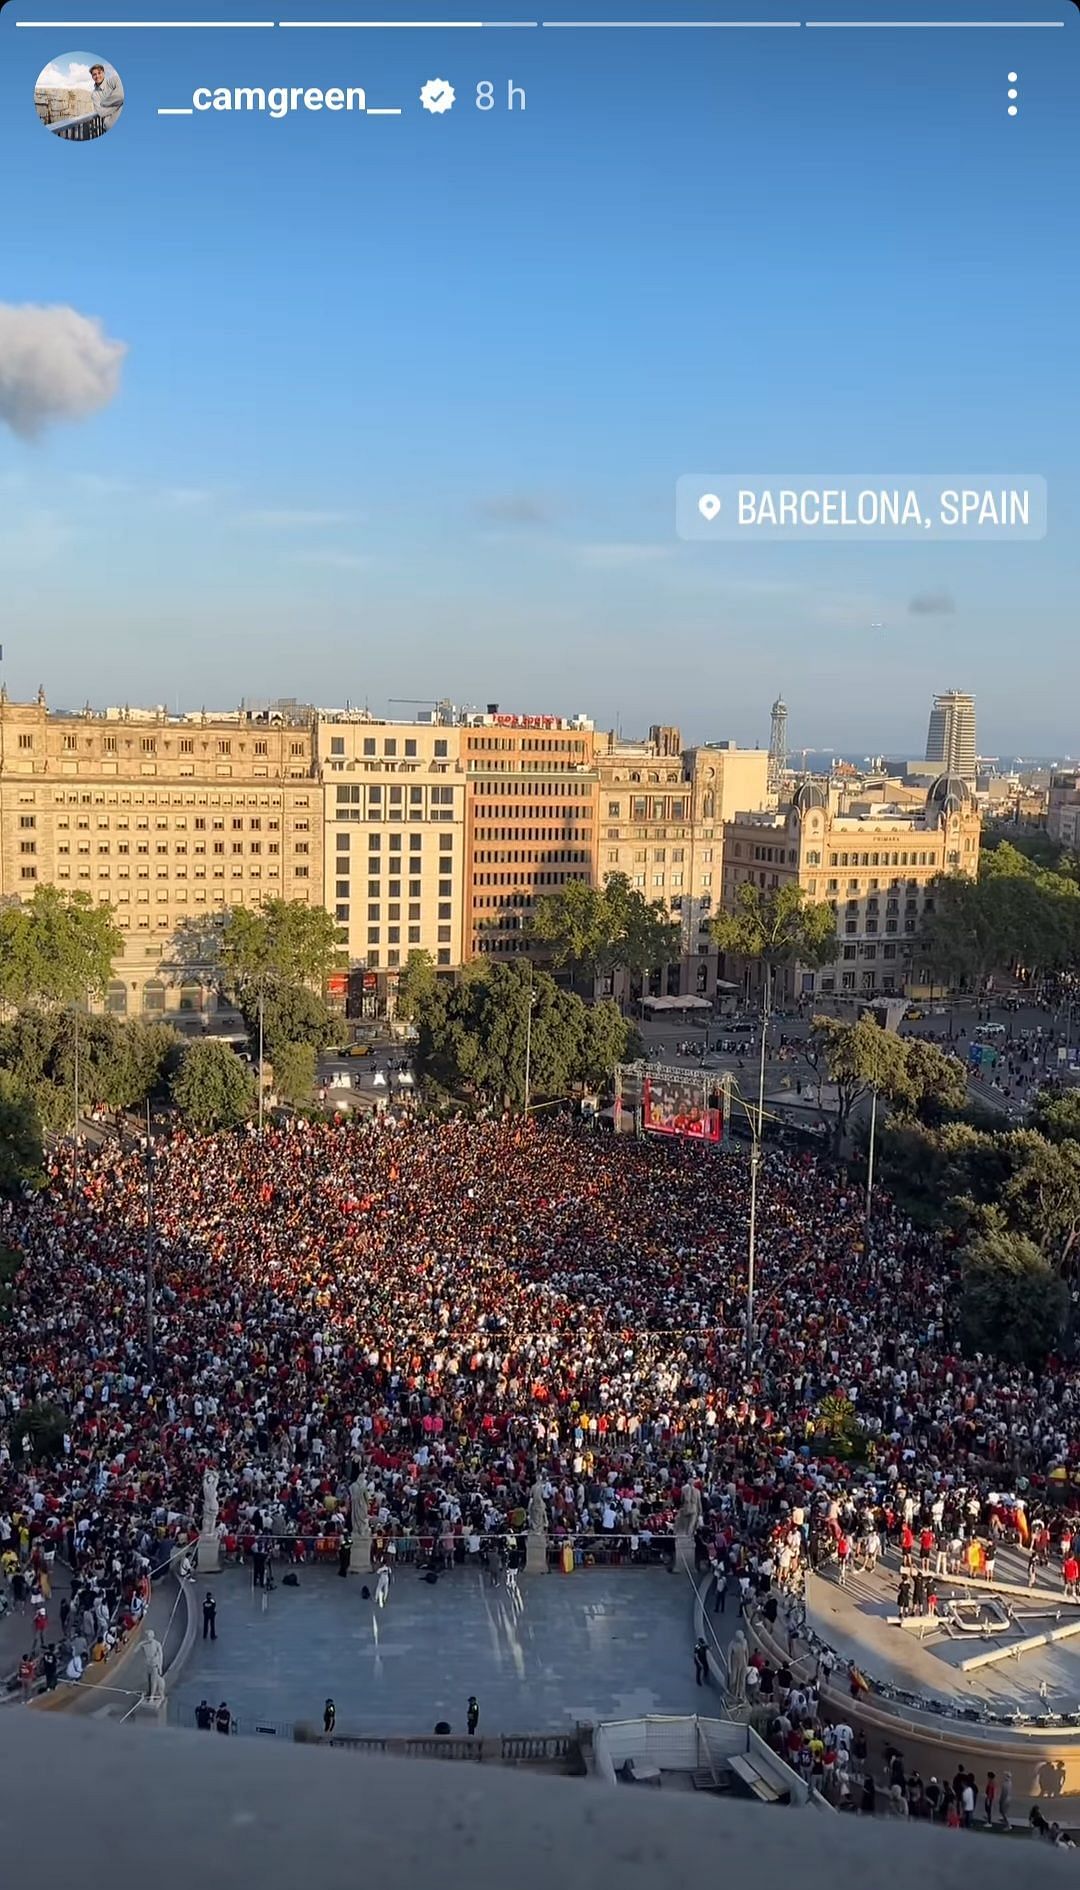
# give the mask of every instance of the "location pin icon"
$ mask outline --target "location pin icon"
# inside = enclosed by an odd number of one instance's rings
[[[698,510],[706,521],[711,523],[719,514],[722,508],[722,501],[716,494],[706,493],[698,500]]]

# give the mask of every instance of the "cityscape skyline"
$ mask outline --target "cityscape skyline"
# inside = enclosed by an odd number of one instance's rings
[[[792,704],[791,741],[918,751],[927,695],[951,676],[976,693],[987,748],[1075,748],[1079,372],[1073,351],[1029,346],[1052,310],[1076,306],[1080,251],[1062,141],[1073,101],[1070,62],[1053,43],[1080,29],[1074,10],[1061,33],[875,34],[277,34],[104,32],[89,50],[117,65],[128,101],[114,133],[83,152],[42,134],[31,105],[37,72],[68,49],[47,32],[15,32],[3,10],[0,159],[22,182],[8,215],[4,295],[5,355],[29,364],[0,387],[0,549],[11,689],[85,699],[239,699],[255,671],[266,693],[386,699],[423,687],[591,710],[608,723],[647,727],[658,703],[692,735],[767,739],[767,705],[780,686]],[[1050,481],[1050,533],[1041,543],[722,546],[683,543],[674,534],[675,481],[693,467],[995,467],[1003,458]],[[364,79],[372,98],[407,106],[401,118],[165,116],[209,76],[224,85]],[[526,88],[527,111],[476,112],[469,85],[497,74]],[[437,119],[415,104],[418,83],[435,71],[456,83],[460,103]],[[1001,101],[1002,66],[1023,59],[1024,111],[1010,122]],[[1054,691],[1017,690],[1018,651],[1038,650]],[[88,379],[65,379],[74,347]]]

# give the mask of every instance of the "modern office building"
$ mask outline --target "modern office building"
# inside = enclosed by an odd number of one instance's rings
[[[43,883],[111,904],[125,947],[105,998],[106,1008],[119,1015],[202,1011],[211,1001],[199,960],[200,927],[216,912],[272,896],[322,903],[322,791],[317,778],[316,732],[309,712],[247,711],[169,715],[163,708],[70,712],[50,710],[42,690],[33,704],[13,703],[0,691],[0,897],[26,899]]]
[[[384,998],[411,950],[425,950],[439,969],[459,967],[463,951],[466,789],[461,752],[462,729],[448,724],[380,721],[365,713],[320,711],[316,725],[316,756],[322,779],[323,899],[340,926],[351,972],[367,973],[369,986]]]
[[[1049,785],[1046,821],[1048,835],[1051,839],[1072,850],[1080,850],[1080,771],[1052,773]]]
[[[538,898],[578,879],[596,883],[597,807],[596,735],[589,719],[501,713],[495,704],[484,713],[464,713],[459,734],[466,786],[466,875],[463,956],[506,958],[529,951],[527,931]]]
[[[974,783],[977,771],[975,697],[956,690],[934,697],[929,723],[926,750],[926,764],[946,774],[958,776],[970,785]]]
[[[741,885],[749,880],[765,890],[796,882],[810,900],[830,903],[836,916],[837,957],[820,971],[798,968],[785,976],[778,996],[865,996],[922,992],[932,986],[932,972],[918,952],[924,921],[934,911],[933,879],[940,874],[977,874],[981,819],[970,789],[959,777],[943,775],[933,783],[916,813],[889,802],[839,814],[837,792],[813,777],[798,785],[789,804],[774,812],[741,812],[724,828],[724,906],[733,908]],[[729,961],[728,976],[744,978],[749,994],[756,994],[758,970]]]

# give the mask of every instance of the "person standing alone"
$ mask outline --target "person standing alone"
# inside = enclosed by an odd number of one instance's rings
[[[204,1594],[202,1611],[203,1617],[203,1640],[209,1639],[216,1642],[216,1618],[217,1604],[212,1592],[208,1589]]]

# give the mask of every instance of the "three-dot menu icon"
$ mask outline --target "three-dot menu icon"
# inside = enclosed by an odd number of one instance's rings
[[[1015,117],[1018,113],[1018,106],[1016,102],[1018,98],[1018,75],[1014,70],[1007,73],[1008,89],[1007,95],[1009,102],[1007,108],[1008,116]]]

